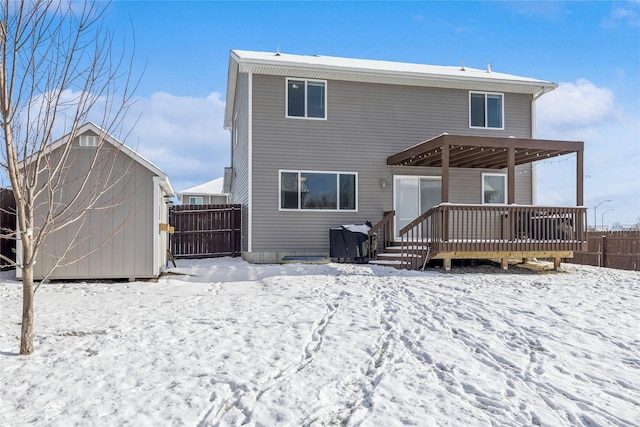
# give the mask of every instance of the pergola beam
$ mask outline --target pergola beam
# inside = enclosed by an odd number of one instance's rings
[[[442,203],[449,202],[449,171],[451,167],[460,168],[507,169],[508,204],[515,203],[515,170],[516,166],[549,159],[570,154],[576,154],[576,172],[577,176],[576,193],[576,206],[582,206],[584,201],[584,188],[583,184],[584,170],[584,142],[578,141],[544,140],[524,138],[510,138],[453,135],[443,134],[430,140],[423,142],[387,158],[387,165],[396,166],[411,166],[438,167],[442,168]]]

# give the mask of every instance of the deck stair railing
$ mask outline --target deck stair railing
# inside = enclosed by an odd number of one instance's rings
[[[394,221],[395,211],[388,211],[383,213],[383,217],[379,222],[372,226],[368,233],[368,240],[370,251],[370,259],[374,260],[377,259],[377,254],[384,252],[386,248],[393,244],[394,236],[394,230],[393,225]]]
[[[586,207],[556,207],[513,205],[463,205],[447,203],[431,208],[400,230],[401,252],[401,264],[416,270],[439,253],[454,253],[458,255],[466,253],[509,254],[583,251],[586,244]]]

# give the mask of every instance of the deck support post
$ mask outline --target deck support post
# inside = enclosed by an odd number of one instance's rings
[[[508,192],[507,203],[510,205],[515,203],[515,148],[511,146],[508,148],[507,155],[507,194]]]
[[[556,270],[556,271],[560,268],[561,262],[561,258],[556,258],[558,257],[554,258],[554,270]]]
[[[504,270],[508,270],[508,258],[501,258],[501,268]]]
[[[443,266],[446,272],[451,270],[451,258],[444,258],[443,261]]]
[[[449,166],[450,154],[449,145],[443,142],[441,157],[442,157],[441,174],[441,199],[442,203],[449,203]]]
[[[584,155],[583,150],[578,150],[576,153],[576,206],[580,207],[584,205]]]

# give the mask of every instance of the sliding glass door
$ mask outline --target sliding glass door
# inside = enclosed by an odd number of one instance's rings
[[[440,177],[410,176],[394,176],[394,210],[396,211],[395,222],[396,237],[398,237],[400,230],[427,210],[441,203],[441,192],[442,186]]]

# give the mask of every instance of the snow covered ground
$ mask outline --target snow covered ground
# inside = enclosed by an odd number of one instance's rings
[[[158,282],[108,283],[59,283],[44,285],[36,295],[36,353],[28,357],[18,356],[21,291],[11,272],[0,273],[0,426],[70,426],[74,425],[195,426],[401,426],[545,425],[640,426],[640,273],[563,264],[563,272],[528,274],[491,268],[459,269],[449,273],[400,271],[385,267],[346,264],[257,266],[230,259],[180,261],[175,275],[163,276]]]

